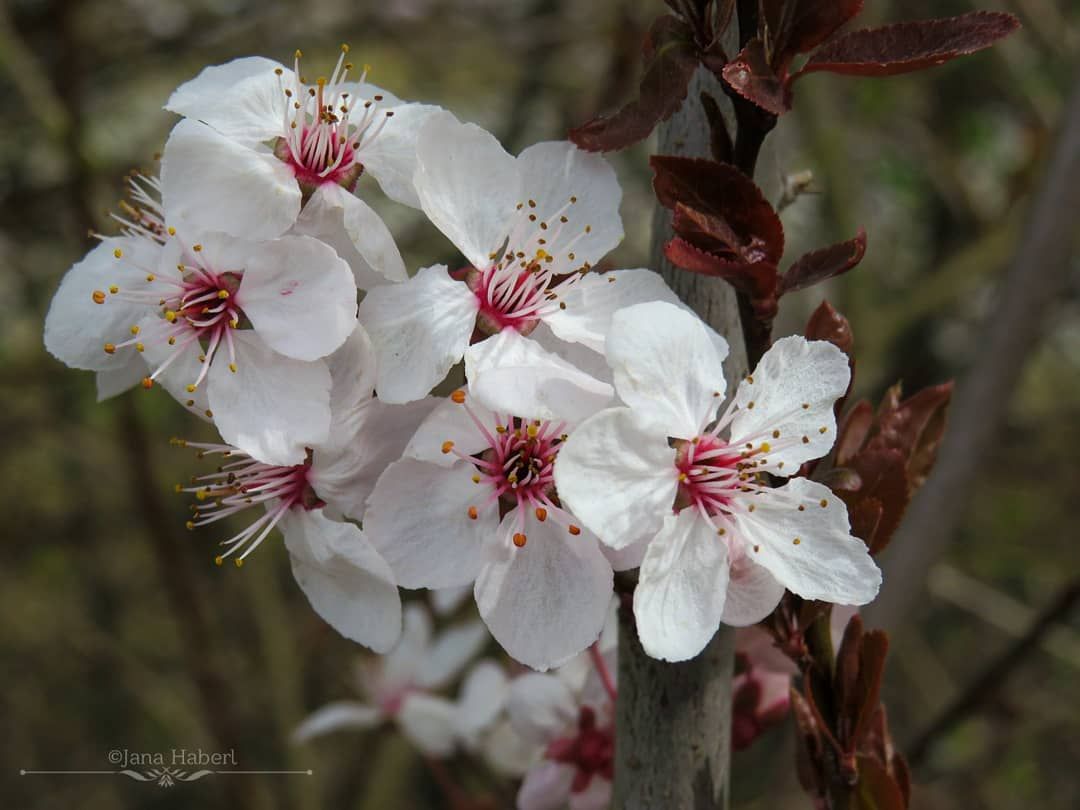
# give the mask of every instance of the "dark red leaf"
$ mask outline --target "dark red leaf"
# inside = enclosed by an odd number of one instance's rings
[[[809,340],[825,340],[834,344],[846,354],[851,355],[854,339],[850,325],[846,318],[833,308],[828,301],[823,301],[809,319],[804,335]]]
[[[904,454],[907,461],[909,484],[912,494],[921,486],[935,461],[946,423],[946,417],[952,394],[952,382],[924,389],[902,402],[894,402],[879,412],[879,432],[874,438],[874,444],[898,449]]]
[[[882,630],[872,630],[863,634],[860,652],[859,674],[857,687],[862,703],[853,719],[855,723],[853,731],[853,738],[857,747],[870,731],[880,705],[880,692],[888,649],[888,635]]]
[[[857,761],[858,781],[846,810],[905,810],[907,806],[902,790],[883,765],[872,757],[859,757]]]
[[[784,233],[780,218],[754,182],[734,166],[707,160],[666,156],[653,156],[650,161],[655,173],[654,189],[661,204],[673,210],[680,204],[722,222],[729,231],[737,236],[739,257],[750,263],[766,262],[777,265],[783,255]],[[731,239],[727,232],[713,235],[722,241]]]
[[[710,150],[714,160],[721,162],[730,162],[734,153],[734,144],[726,122],[720,107],[714,98],[706,92],[702,92],[699,97],[710,128]]]
[[[569,132],[569,139],[581,148],[590,151],[610,151],[624,148],[646,138],[657,124],[667,119],[677,111],[686,97],[690,80],[699,62],[699,57],[690,26],[686,22],[671,15],[664,15],[654,21],[645,44],[646,69],[641,81],[638,99],[631,101],[611,117],[598,117]]]
[[[740,261],[726,260],[713,254],[698,249],[684,239],[677,237],[665,244],[664,251],[665,255],[672,264],[688,271],[725,279],[740,291],[752,297],[767,297],[770,284],[775,285],[776,269],[772,265],[764,264],[751,265]]]
[[[848,464],[856,456],[863,446],[869,434],[874,422],[874,416],[872,408],[868,401],[863,400],[857,403],[842,420],[838,430],[837,439],[834,452],[836,464],[843,466]]]
[[[863,0],[793,0],[785,29],[780,35],[781,39],[776,45],[777,57],[784,60],[781,64],[774,59],[774,65],[785,70],[793,57],[797,54],[809,52],[832,36],[838,29],[861,12],[863,7]]]
[[[867,244],[866,230],[860,229],[855,239],[840,243],[806,254],[791,266],[782,278],[780,288],[781,295],[787,292],[797,291],[848,272],[860,263],[865,255]]]
[[[792,687],[790,691],[790,702],[798,733],[796,758],[797,772],[800,783],[807,792],[815,796],[823,796],[826,788],[824,772],[824,742],[822,738],[822,730],[818,723],[818,715],[801,693]]]
[[[723,66],[720,75],[735,92],[773,115],[782,115],[790,109],[790,93],[768,62],[762,41],[756,38],[751,40],[731,62]]]
[[[891,76],[942,64],[954,58],[983,50],[1019,28],[1018,19],[1010,14],[984,11],[970,13],[950,18],[901,23],[879,28],[858,30],[836,38],[815,52],[803,68],[793,79],[810,72],[825,71],[850,75],[877,76]]]
[[[865,496],[854,499],[854,506],[849,506],[849,511],[852,535],[864,540],[873,552],[875,540],[878,534],[884,512],[884,508],[881,501],[871,496]]]
[[[867,446],[850,464],[858,473],[863,482],[863,489],[851,496],[845,498],[843,493],[839,493],[851,509],[860,499],[872,497],[881,504],[881,515],[871,536],[856,535],[868,543],[872,554],[877,554],[885,548],[898,527],[910,499],[906,468],[906,458],[901,451],[891,448]]]

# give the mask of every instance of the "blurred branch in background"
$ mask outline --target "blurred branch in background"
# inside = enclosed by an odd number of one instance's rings
[[[1012,644],[988,665],[978,677],[961,690],[955,701],[945,708],[906,749],[908,762],[914,767],[919,767],[935,744],[956,726],[994,698],[1010,675],[1028,661],[1030,654],[1056,625],[1065,619],[1080,599],[1080,578],[1075,578],[1059,591],[1022,637]]]
[[[1030,211],[1028,223],[1012,263],[998,291],[997,304],[984,325],[977,359],[961,383],[950,417],[950,424],[934,472],[912,505],[889,552],[884,555],[885,584],[877,601],[867,611],[869,624],[890,629],[906,619],[908,612],[920,597],[930,569],[952,541],[969,505],[974,478],[1000,435],[1023,368],[1066,291],[1071,277],[1076,212],[1080,209],[1080,79],[1078,75],[1067,109],[1056,150]]]

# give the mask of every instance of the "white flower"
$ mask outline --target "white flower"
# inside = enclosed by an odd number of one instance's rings
[[[605,810],[610,806],[614,768],[615,732],[615,710],[614,649],[603,655],[596,644],[590,650],[553,674],[527,674],[511,682],[508,705],[511,722],[522,738],[542,747],[543,754],[526,773],[517,797],[518,810]]]
[[[566,436],[564,424],[496,415],[476,403],[466,404],[466,391],[459,390],[427,419],[409,445],[403,460],[391,465],[381,477],[369,501],[364,527],[405,588],[445,588],[473,583],[479,612],[498,642],[517,660],[539,670],[559,665],[595,641],[602,628],[612,588],[612,568],[595,536],[579,527],[558,502],[552,479],[553,463]]]
[[[335,383],[331,399],[334,417],[326,445],[307,448],[304,461],[294,465],[273,465],[258,461],[233,446],[174,441],[182,446],[197,448],[200,457],[219,457],[222,463],[215,472],[193,478],[189,487],[177,484],[177,490],[193,493],[197,499],[188,528],[195,529],[261,505],[265,511],[247,527],[221,544],[226,548],[215,560],[220,565],[231,558],[239,565],[261,544],[275,527],[281,529],[291,560],[294,575],[316,612],[344,636],[382,653],[392,647],[401,631],[401,607],[394,574],[362,530],[342,518],[362,519],[364,504],[379,475],[390,461],[399,457],[419,422],[431,411],[432,400],[392,407],[371,398],[373,357],[366,337],[360,328],[330,360]]]
[[[168,218],[158,209],[153,230],[127,225],[127,235],[105,239],[66,274],[45,320],[45,343],[50,352],[71,366],[109,372],[131,369],[132,355],[142,355],[144,388],[158,382],[196,414],[213,418],[226,442],[269,464],[294,464],[303,461],[305,447],[325,442],[330,423],[329,374],[324,358],[340,346],[356,327],[356,286],[349,268],[330,247],[311,237],[290,235],[258,243],[215,232],[202,232],[162,225],[175,220],[167,208]]]
[[[739,388],[723,415],[717,413],[725,392],[722,362],[727,352],[696,318],[667,303],[632,306],[615,315],[606,348],[618,393],[630,407],[604,410],[579,426],[558,456],[554,475],[562,500],[605,542],[618,550],[643,539],[649,540],[633,601],[641,643],[651,656],[674,661],[692,658],[706,645],[721,621],[736,625],[754,624],[772,611],[786,588],[805,598],[844,604],[865,604],[876,596],[882,577],[862,541],[850,535],[846,507],[826,486],[796,477],[780,488],[770,488],[760,474],[782,477],[796,474],[803,462],[823,456],[833,444],[835,431],[834,401],[846,391],[850,376],[846,356],[831,344],[792,337],[777,341]]]
[[[468,366],[480,360],[469,355],[486,344],[488,336],[509,332],[520,338],[545,323],[560,339],[581,343],[598,352],[603,350],[603,337],[613,311],[631,304],[660,298],[675,299],[658,275],[644,269],[595,274],[587,271],[624,236],[618,210],[622,194],[613,171],[602,157],[581,151],[568,142],[541,143],[527,148],[516,158],[507,154],[491,134],[444,111],[431,116],[418,135],[415,188],[426,216],[460,249],[471,266],[462,274],[449,274],[445,266],[427,267],[406,282],[372,289],[361,305],[361,318],[369,329],[379,355],[378,393],[386,401],[400,402],[424,396],[464,355]]]
[[[487,642],[489,637],[481,621],[469,621],[452,626],[434,639],[430,616],[423,607],[411,603],[404,610],[404,626],[399,643],[385,656],[358,668],[359,687],[366,702],[342,701],[329,704],[314,712],[297,727],[292,736],[294,742],[304,742],[314,737],[341,729],[369,729],[389,720],[395,721],[407,738],[425,754],[437,757],[449,756],[455,748],[465,724],[455,703],[433,693],[451,683]],[[477,685],[486,681],[488,676],[482,673]]]
[[[209,67],[174,91],[165,108],[185,116],[168,139],[162,161],[164,202],[181,220],[247,238],[273,238],[292,228],[330,243],[352,267],[361,287],[406,278],[404,265],[388,229],[375,212],[351,193],[363,171],[370,171],[390,198],[414,206],[418,204],[411,184],[415,161],[415,135],[420,125],[437,107],[405,103],[365,81],[367,69],[353,82],[348,77],[353,66],[346,61],[346,45],[331,76],[308,83],[301,78],[298,50],[293,70],[258,56]]]

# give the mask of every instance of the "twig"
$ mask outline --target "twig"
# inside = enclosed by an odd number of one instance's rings
[[[1029,654],[1058,622],[1065,618],[1080,599],[1080,577],[1064,587],[1038,617],[1025,634],[997,657],[967,688],[963,689],[956,701],[951,704],[907,747],[908,759],[913,766],[920,764],[938,740],[947,734],[950,730],[993,698],[1009,676],[1027,661]]]

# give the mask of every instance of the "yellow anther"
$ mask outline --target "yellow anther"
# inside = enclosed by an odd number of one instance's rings
[[[164,314],[166,320],[171,323],[175,322],[177,318],[177,313],[171,310],[167,310]]]
[[[724,528],[719,528],[717,532],[719,536],[723,536],[726,535],[726,529]]]
[[[235,363],[229,363],[228,367],[231,372],[236,373],[237,371],[237,367]]]
[[[219,555],[214,560],[215,564],[219,567],[223,565],[224,560],[223,556]]]
[[[169,346],[175,345],[176,341],[176,340],[175,336],[170,336],[167,341]]]
[[[115,353],[116,349],[115,345],[111,343],[105,343],[103,349],[104,347],[104,352],[111,355]]]
[[[201,244],[194,244],[192,247],[193,251],[198,252],[202,251],[203,247]]]
[[[801,543],[801,539],[797,537],[793,539],[793,543],[794,545],[798,545]]]
[[[132,325],[130,328],[130,333],[133,335],[138,335],[140,331],[140,327],[137,325]]]
[[[454,391],[451,395],[451,399],[454,403],[459,404],[464,404],[466,397],[465,390],[459,389]]]
[[[97,304],[104,304],[106,299],[106,295],[104,291],[98,290],[94,290],[92,294],[92,300]]]
[[[120,288],[116,285],[111,285],[109,288],[109,292],[114,295],[118,293]]]
[[[546,521],[547,517],[547,510],[542,507],[537,507],[535,510],[535,515],[538,521],[542,522]]]
[[[146,277],[146,281],[149,282],[153,282],[156,278],[154,274],[148,274]]]
[[[195,526],[194,522],[190,520],[186,521],[185,526],[189,531],[194,530]]]
[[[341,46],[341,51],[346,54],[350,52],[350,47],[347,43],[343,43]]]
[[[176,232],[175,228],[171,226],[170,225],[167,229],[167,233],[171,236],[175,236]]]
[[[536,438],[539,432],[539,428],[533,424],[527,425],[526,431],[529,438]]]
[[[186,386],[186,391],[189,393],[194,393],[198,387],[194,384],[190,384]]]
[[[118,259],[122,258],[123,254],[123,252],[120,248],[116,248],[113,252],[114,257]]]
[[[513,542],[516,547],[521,548],[525,546],[527,541],[526,535],[521,533],[515,533],[513,536]]]
[[[826,508],[828,505],[828,501],[827,499],[824,499],[820,500],[819,504],[821,508]]]
[[[140,342],[136,342],[135,347],[136,351],[141,353],[144,352],[144,344]]]
[[[295,59],[301,59],[303,55],[301,50],[297,49],[294,54]]]
[[[205,501],[209,494],[208,490],[204,489],[200,489],[195,492],[196,499],[200,501]]]
[[[749,401],[747,404],[747,409],[753,409],[755,405],[754,401]]]
[[[763,442],[760,447],[760,451],[764,453],[768,453],[771,449],[771,445],[767,442]]]
[[[230,293],[226,290],[219,290],[217,296],[220,299],[225,299],[229,298]]]
[[[474,484],[480,484],[482,479],[480,475],[476,474],[472,476],[472,480]]]
[[[144,377],[141,383],[142,387],[148,390],[153,387],[153,380],[149,377]]]
[[[241,558],[236,558],[234,561],[235,566],[238,568],[242,567],[245,561]]]
[[[454,442],[449,440],[443,442],[441,446],[441,452],[444,454],[449,454],[454,446]]]
[[[775,439],[779,439],[781,434],[779,430],[774,430],[771,436]]]
[[[581,529],[577,526],[572,524],[567,528],[570,535],[576,536],[580,535]]]
[[[474,506],[470,506],[467,511],[468,517],[473,520],[476,520],[478,517],[478,509]]]

